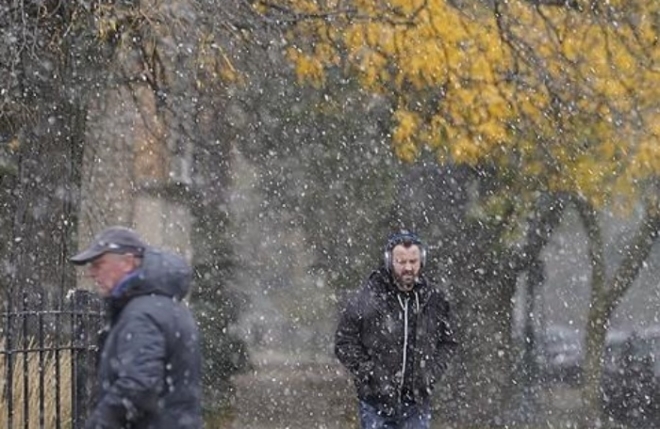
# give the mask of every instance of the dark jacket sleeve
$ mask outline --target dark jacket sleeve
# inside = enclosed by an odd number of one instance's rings
[[[145,413],[156,412],[159,393],[163,387],[165,359],[166,353],[166,343],[164,335],[153,318],[147,313],[136,312],[127,316],[126,320],[121,320],[117,327],[117,355],[110,357],[114,362],[117,377],[109,388],[107,392],[97,404],[86,423],[86,429],[120,429],[125,427],[126,423],[137,419]]]
[[[338,325],[335,337],[335,354],[339,360],[359,382],[364,383],[368,381],[373,369],[373,364],[363,344],[363,305],[360,304],[360,297],[359,293],[353,293],[346,301],[340,313]]]
[[[434,360],[434,364],[432,376],[433,381],[437,381],[442,376],[455,353],[458,344],[453,329],[453,318],[448,301],[444,298],[443,294],[439,294],[436,302],[437,328],[435,337],[437,354]]]

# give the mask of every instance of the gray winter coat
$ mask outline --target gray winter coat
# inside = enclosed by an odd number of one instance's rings
[[[401,383],[402,371],[409,372],[414,400],[422,402],[427,400],[436,382],[442,375],[456,344],[451,330],[449,305],[441,291],[431,285],[422,277],[415,286],[409,317],[415,317],[414,348],[411,359],[412,367],[403,368],[405,335],[404,316],[398,297],[399,292],[388,271],[383,268],[373,272],[365,284],[351,295],[341,312],[335,338],[335,352],[339,360],[352,374],[359,398],[387,414],[394,413],[401,404]]]
[[[187,264],[178,256],[149,248],[144,257],[142,266],[117,288],[109,300],[109,311],[110,321],[102,341],[98,372],[98,391],[96,404],[86,424],[86,429],[197,429],[202,428],[200,372],[201,365],[198,329],[187,305],[180,300],[188,293],[191,271]]]

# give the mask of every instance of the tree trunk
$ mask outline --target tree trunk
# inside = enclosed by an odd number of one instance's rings
[[[472,265],[463,278],[456,281],[456,288],[454,292],[457,336],[460,342],[459,354],[450,384],[454,386],[453,397],[449,409],[457,421],[483,427],[498,426],[504,424],[508,418],[506,413],[512,378],[511,330],[512,300],[516,284],[515,274],[510,271],[500,271],[498,265],[486,262],[479,262]],[[479,260],[484,255],[475,253],[475,259]]]
[[[601,390],[602,368],[602,352],[604,347],[607,331],[607,327],[610,315],[606,307],[604,302],[595,303],[592,297],[592,306],[589,312],[587,324],[586,347],[586,354],[584,362],[583,377],[582,399],[584,406],[584,410],[580,424],[580,428],[587,429],[599,426],[599,422],[602,422],[602,399]]]
[[[442,401],[443,414],[458,422],[486,427],[505,424],[515,416],[513,412],[519,408],[520,384],[514,383],[518,376],[515,372],[511,332],[513,302],[518,274],[531,268],[561,219],[564,209],[564,196],[557,194],[541,195],[530,217],[524,244],[517,250],[506,249],[503,245],[504,229],[496,225],[492,226],[479,222],[471,222],[467,213],[469,200],[467,186],[472,179],[467,169],[449,166],[439,167],[416,167],[405,177],[398,201],[397,218],[421,232],[431,245],[431,254],[437,265],[428,269],[437,271],[437,276],[450,278],[450,297],[456,319],[456,330],[460,344],[455,364],[443,385],[452,387],[439,389],[440,395],[449,398]]]
[[[601,389],[603,366],[602,358],[611,317],[620,301],[635,280],[648,257],[660,231],[660,218],[656,205],[647,205],[645,213],[638,230],[632,240],[622,249],[623,259],[611,280],[607,280],[604,256],[604,245],[596,210],[584,200],[574,200],[587,233],[591,266],[591,290],[590,307],[587,324],[586,349],[582,395],[584,410],[580,428],[587,429],[596,427],[603,422],[603,409]]]
[[[33,4],[3,10],[2,24],[7,33],[16,35],[16,40],[6,44],[0,73],[6,88],[0,127],[0,133],[11,137],[11,150],[5,153],[12,167],[11,175],[2,178],[6,192],[3,196],[9,216],[2,222],[5,269],[9,283],[5,286],[14,302],[22,302],[43,292],[47,295],[57,291],[61,297],[66,289],[74,286],[74,270],[67,260],[74,248],[79,199],[80,170],[86,123],[86,97],[90,88],[94,88],[96,73],[104,64],[95,38],[88,38],[87,10],[73,2],[54,4],[45,2],[37,6]]]
[[[28,305],[31,300],[38,300],[39,294],[60,296],[74,286],[74,270],[67,260],[75,249],[73,245],[78,205],[78,194],[84,130],[84,112],[71,106],[60,105],[54,118],[49,111],[41,112],[36,126],[21,139],[17,163],[17,174],[12,189],[13,218],[8,243],[10,275],[10,293],[14,303],[28,300],[21,305]]]

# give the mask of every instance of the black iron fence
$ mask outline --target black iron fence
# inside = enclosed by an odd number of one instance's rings
[[[57,303],[48,303],[40,296],[30,298],[26,295],[18,302],[6,301],[2,319],[2,333],[0,347],[0,383],[2,390],[0,401],[0,427],[30,429],[34,428],[73,429],[82,428],[90,405],[95,374],[97,347],[97,334],[101,327],[101,304],[97,297],[85,289],[70,292],[69,296],[59,298]]]

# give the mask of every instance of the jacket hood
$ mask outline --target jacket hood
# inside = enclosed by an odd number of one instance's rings
[[[180,299],[184,298],[188,294],[190,287],[192,274],[192,270],[185,260],[180,256],[176,254],[157,249],[150,248],[145,252],[141,268],[142,290],[146,293],[152,293],[164,295]]]
[[[126,284],[120,286],[120,290],[115,295],[115,299],[122,301],[135,296],[153,294],[162,295],[182,300],[188,293],[190,288],[192,272],[190,267],[182,257],[173,253],[153,248],[149,248],[145,251],[140,268],[126,279]]]

